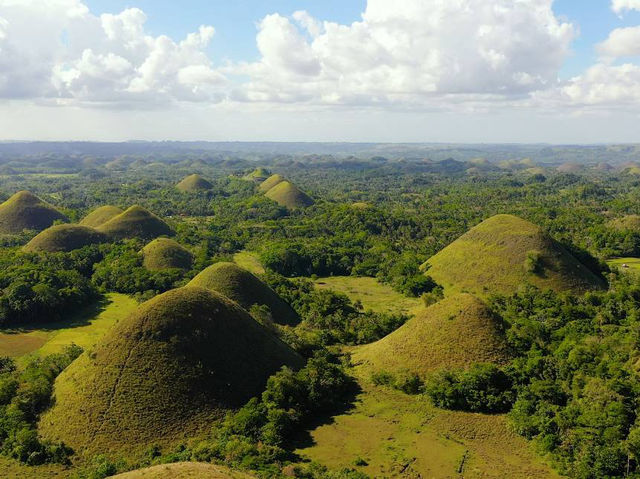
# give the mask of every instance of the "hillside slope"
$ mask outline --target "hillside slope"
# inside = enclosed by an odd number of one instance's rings
[[[18,234],[25,230],[30,230],[41,231],[49,227],[56,221],[69,222],[68,218],[56,209],[28,191],[19,191],[12,196],[0,205],[0,234]]]

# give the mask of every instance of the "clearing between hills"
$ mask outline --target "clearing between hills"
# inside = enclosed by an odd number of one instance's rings
[[[360,300],[365,308],[377,312],[412,314],[424,305],[419,298],[409,298],[395,291],[388,285],[383,284],[371,277],[338,276],[317,278],[314,282],[316,287],[320,289],[329,289],[346,294],[353,301]]]
[[[611,258],[606,261],[609,267],[613,269],[617,268],[623,271],[632,272],[636,273],[640,272],[640,258],[628,257],[621,258]],[[623,268],[622,264],[626,264],[629,268]]]
[[[239,266],[245,269],[254,274],[261,274],[265,273],[265,269],[259,260],[257,253],[245,250],[237,253],[233,255],[233,261]]]
[[[58,352],[66,345],[74,343],[84,348],[91,347],[118,321],[129,315],[138,305],[134,299],[126,295],[117,293],[106,294],[106,301],[102,304],[87,309],[68,320],[47,324],[40,324],[28,330],[0,330],[0,356],[9,356],[17,358],[30,354],[46,355]]]
[[[296,452],[304,458],[319,462],[335,469],[354,467],[372,477],[479,478],[526,477],[530,479],[560,477],[536,455],[526,440],[508,430],[506,416],[447,411],[436,408],[423,396],[412,396],[387,388],[373,385],[361,368],[356,368],[355,373],[362,388],[353,409],[314,429],[301,439]]]

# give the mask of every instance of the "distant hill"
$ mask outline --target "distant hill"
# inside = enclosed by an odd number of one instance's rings
[[[484,221],[470,230],[431,258],[422,266],[423,270],[445,289],[446,295],[455,292],[468,292],[481,296],[497,293],[509,294],[515,292],[523,283],[530,283],[542,289],[552,289],[558,291],[572,290],[579,291],[605,287],[604,281],[595,275],[536,225],[512,215],[496,215]]]
[[[41,231],[50,226],[56,221],[68,222],[70,220],[66,216],[28,191],[19,191],[0,205],[0,234],[18,234],[25,230],[30,230]]]
[[[193,256],[191,252],[174,240],[167,238],[157,238],[146,245],[142,250],[143,256],[143,263],[145,267],[150,270],[160,270],[173,268],[187,270],[191,268],[193,261]]]
[[[194,277],[188,285],[206,288],[216,291],[235,301],[247,310],[254,304],[268,306],[272,314],[272,318],[275,323],[289,325],[295,325],[301,320],[292,307],[282,299],[265,283],[248,271],[233,263],[227,262],[220,262],[210,266]]]
[[[173,231],[163,220],[146,209],[140,206],[134,205],[96,228],[100,231],[115,239],[133,238],[148,239],[153,239],[160,236],[169,236],[173,235]]]
[[[245,473],[237,471],[233,471],[226,467],[207,463],[189,462],[177,462],[179,463],[162,464],[128,472],[111,477],[114,479],[212,479],[247,479],[255,477]]]
[[[246,179],[252,181],[258,182],[260,183],[266,180],[271,174],[267,168],[259,167],[244,177]]]
[[[73,224],[63,224],[50,227],[42,231],[24,246],[23,250],[29,252],[67,252],[90,245],[107,242],[109,238],[104,234],[90,227]]]
[[[310,206],[314,204],[314,200],[308,195],[302,191],[297,186],[286,180],[279,183],[265,193],[266,197],[289,209],[298,209]]]
[[[278,184],[286,180],[284,177],[278,174],[272,175],[259,185],[258,190],[263,193],[265,193],[272,188]]]
[[[238,408],[249,399],[262,392],[269,377],[285,365],[296,369],[303,365],[302,358],[251,317],[245,310],[220,294],[200,288],[187,287],[169,291],[146,302],[128,318],[117,323],[98,345],[84,353],[57,378],[54,389],[55,405],[41,417],[39,432],[47,439],[62,440],[80,454],[115,451],[131,456],[146,449],[151,444],[172,444],[185,438],[208,432],[213,420],[221,417],[230,409]]]
[[[94,210],[82,219],[79,224],[85,226],[87,226],[95,228],[103,224],[119,214],[123,213],[123,210],[117,207],[109,205],[105,205],[98,208]]]
[[[213,187],[212,183],[205,179],[201,176],[197,174],[193,174],[186,177],[177,184],[176,187],[179,190],[185,192],[194,192],[205,191],[209,190]]]
[[[447,298],[419,313],[398,329],[377,342],[359,347],[352,355],[354,363],[361,363],[375,370],[384,370],[390,372],[412,371],[424,377],[429,373],[442,369],[466,368],[477,362],[487,362],[501,364],[507,363],[510,357],[500,320],[496,318],[483,302],[469,294],[458,294]]]

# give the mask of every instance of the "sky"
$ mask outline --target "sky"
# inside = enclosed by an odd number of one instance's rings
[[[345,141],[504,143],[597,143],[640,142],[637,125],[640,118],[640,0],[237,0],[233,1],[199,0],[0,0],[0,140],[78,140]]]

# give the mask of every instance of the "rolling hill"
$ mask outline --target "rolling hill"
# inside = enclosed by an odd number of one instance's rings
[[[177,184],[176,187],[179,190],[183,192],[187,192],[191,193],[210,190],[214,186],[209,181],[205,179],[201,176],[197,174],[193,174],[186,177]]]
[[[295,325],[301,320],[296,312],[266,284],[253,274],[234,263],[226,262],[220,262],[210,266],[194,277],[187,286],[200,287],[216,291],[231,299],[247,310],[255,304],[268,306],[271,312],[273,321],[278,324],[289,325]]]
[[[286,180],[284,177],[278,174],[272,175],[259,185],[258,190],[263,193],[265,193],[272,188],[278,184]]]
[[[539,227],[518,217],[503,214],[491,217],[473,228],[429,259],[422,267],[423,271],[445,288],[445,294],[460,292],[469,292],[483,297],[494,293],[510,294],[517,291],[522,284],[528,283],[543,289],[582,291],[606,286],[604,281],[595,275]]]
[[[98,231],[102,232],[115,239],[137,238],[150,240],[160,236],[169,236],[173,235],[173,231],[163,220],[146,209],[140,206],[135,205],[97,227]]]
[[[117,207],[109,205],[99,207],[91,212],[80,221],[79,225],[87,226],[95,228],[103,224],[124,211]]]
[[[447,298],[423,310],[394,332],[374,343],[362,346],[353,353],[353,361],[376,370],[385,370],[391,372],[411,371],[424,376],[433,371],[452,368],[465,368],[477,362],[505,363],[510,359],[500,320],[496,318],[484,303],[470,294],[462,293]]]
[[[146,302],[128,318],[119,322],[96,347],[85,352],[57,378],[54,389],[55,405],[41,417],[39,430],[44,438],[62,440],[78,452],[96,452],[119,451],[132,457],[150,444],[167,444],[208,431],[213,421],[229,410],[240,406],[264,389],[268,377],[285,365],[295,368],[302,367],[303,360],[235,303],[217,293],[200,288],[187,287],[169,291]]]
[[[30,230],[41,231],[49,227],[56,221],[68,222],[70,220],[66,216],[28,191],[19,191],[12,196],[0,205],[0,234],[18,234],[25,230]]]
[[[260,183],[266,180],[271,174],[267,168],[259,167],[244,177],[244,179]]]
[[[149,243],[142,249],[144,266],[149,270],[159,270],[176,268],[186,270],[191,268],[193,261],[193,256],[191,252],[174,240],[167,238],[157,238]]]
[[[290,182],[285,180],[279,183],[265,193],[266,197],[289,209],[298,209],[310,206],[314,204],[314,200],[296,186]]]
[[[103,243],[108,241],[108,237],[104,234],[90,227],[73,224],[63,224],[49,227],[41,232],[24,246],[23,250],[27,252],[67,252],[93,244]]]

